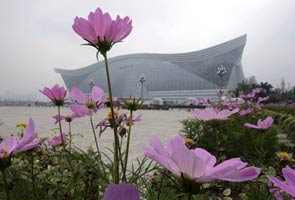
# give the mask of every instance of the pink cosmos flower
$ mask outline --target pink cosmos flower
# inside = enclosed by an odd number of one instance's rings
[[[227,120],[229,116],[230,116],[238,112],[239,112],[239,108],[237,108],[231,111],[226,109],[220,111],[219,109],[211,107],[207,107],[204,109],[195,109],[195,115],[196,119],[205,121],[214,120],[214,119],[219,120]]]
[[[110,184],[106,189],[103,200],[140,200],[140,196],[139,193],[134,185],[130,184],[122,183],[118,184]]]
[[[14,149],[13,153],[17,153],[33,149],[34,148],[35,148],[41,144],[42,140],[37,138],[37,134],[35,131],[35,127],[34,123],[32,119],[29,119],[28,128],[27,126],[26,132],[24,135],[21,139],[19,139],[17,147]]]
[[[265,96],[267,97],[259,97],[257,103],[259,104],[264,101],[267,101],[269,98],[269,96]]]
[[[169,143],[166,149],[158,138],[153,138],[151,145],[153,147],[145,147],[144,150],[145,155],[160,164],[167,169],[173,174],[177,177],[184,177],[193,181],[201,183],[210,182],[216,180],[222,180],[234,182],[239,182],[251,180],[256,178],[260,173],[260,169],[255,167],[247,167],[247,163],[243,162],[240,158],[235,158],[227,160],[215,166],[216,162],[216,158],[204,149],[198,148],[192,150],[188,149],[183,138],[180,136],[175,136]]]
[[[278,200],[283,200],[285,199],[281,196],[280,189],[278,188],[272,188],[268,190],[270,191],[269,192],[273,194],[274,197]]]
[[[67,134],[63,133],[62,134],[62,139],[60,134],[53,137],[52,139],[46,141],[49,143],[47,144],[53,147],[56,146],[62,145],[62,141],[66,141],[67,137]]]
[[[133,125],[135,122],[140,122],[141,120],[141,118],[142,114],[140,114],[136,116],[132,116],[131,124]],[[129,118],[126,114],[125,118],[126,118],[124,121],[127,126],[129,126],[129,124],[130,116]]]
[[[279,188],[287,193],[293,197],[292,199],[295,198],[295,170],[291,168],[288,166],[287,166],[281,170],[285,179],[285,182],[281,181],[275,177],[271,176],[267,176],[267,177],[274,185],[275,186]],[[279,197],[278,194],[277,197]]]
[[[261,108],[263,104],[261,104],[261,102],[266,101],[269,99],[269,96],[265,97],[261,98],[263,97],[259,97],[257,102],[255,106],[257,109],[261,109]]]
[[[238,108],[239,105],[238,102],[221,102],[221,105],[228,108],[229,110],[233,110],[237,108]]]
[[[255,88],[251,91],[256,94],[257,94],[261,92],[262,90],[262,88]]]
[[[250,92],[252,93],[246,94],[240,94],[239,97],[242,98],[247,99],[251,99],[255,97],[256,93]]]
[[[7,158],[11,155],[12,155],[13,152],[17,146],[18,142],[18,138],[14,136],[11,136],[7,138],[0,143],[0,159]]]
[[[72,98],[81,104],[71,105],[70,104],[70,108],[74,114],[79,116],[92,115],[97,112],[97,110],[101,108],[101,101],[104,94],[103,90],[100,88],[96,86],[94,86],[90,95],[83,94],[78,88],[73,88],[70,93]]]
[[[252,93],[246,94],[240,94],[239,98],[240,96],[240,98],[251,99],[255,97],[256,95],[262,91],[262,88],[255,88],[250,92]]]
[[[260,119],[258,120],[257,125],[254,125],[249,123],[245,123],[244,126],[249,127],[247,128],[262,129],[266,129],[270,128],[273,122],[274,121],[272,117],[268,116],[270,117],[268,117],[264,120],[263,121]]]
[[[256,109],[261,109],[262,108],[262,104],[256,103],[255,106]]]
[[[90,12],[88,16],[88,20],[83,18],[77,17],[74,19],[74,23],[72,27],[74,31],[91,45],[98,49],[100,51],[107,51],[111,48],[113,44],[121,41],[129,35],[132,29],[132,20],[129,19],[129,17],[122,18],[118,15],[114,21],[108,13],[103,13],[101,9],[97,8],[95,12]]]
[[[55,123],[56,124],[60,121],[64,120],[69,123],[73,121],[73,119],[81,117],[78,113],[73,113],[69,115],[56,115],[52,117],[56,120]]]
[[[47,87],[44,87],[44,89],[39,91],[49,98],[56,106],[62,106],[65,100],[65,99],[67,92],[65,88],[61,86],[61,87],[58,85],[56,85],[51,88],[51,89]]]
[[[40,142],[41,144],[42,140],[38,139],[35,130],[34,123],[32,119],[30,119],[27,127],[26,132],[22,138],[19,138],[14,136],[10,136],[0,143],[0,158],[3,158],[11,156],[10,155],[29,150],[33,149],[40,145]]]
[[[251,108],[247,108],[249,109],[242,110],[239,112],[240,116],[244,116],[252,112],[254,110]]]

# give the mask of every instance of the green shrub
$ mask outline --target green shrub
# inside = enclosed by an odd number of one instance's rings
[[[193,148],[200,147],[205,149],[213,154],[219,159],[223,160],[235,157],[240,157],[250,163],[259,166],[268,165],[273,163],[275,159],[276,153],[279,149],[277,134],[277,129],[274,125],[270,128],[266,130],[257,130],[248,128],[243,125],[247,122],[256,124],[259,118],[264,119],[265,117],[262,112],[258,110],[247,116],[240,116],[238,115],[232,116],[230,120],[222,121],[218,120],[204,121],[200,121],[192,119],[182,121],[185,136],[194,140]]]

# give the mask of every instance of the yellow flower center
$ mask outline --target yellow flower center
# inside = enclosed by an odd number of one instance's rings
[[[129,105],[133,104],[133,100],[126,100],[125,103]]]
[[[119,115],[120,114],[118,109],[114,108],[114,115],[115,117]],[[112,113],[110,108],[107,113],[108,118],[112,118]]]
[[[88,99],[86,102],[86,107],[89,109],[94,109],[95,107],[95,103],[92,99]]]
[[[8,157],[9,155],[8,151],[9,153],[8,148],[4,147],[2,150],[4,155],[4,157]]]
[[[277,153],[277,158],[281,161],[291,161],[292,158],[289,153],[285,152],[281,152]]]
[[[188,145],[192,145],[193,144],[193,140],[189,138],[186,138],[185,140],[185,144]]]
[[[29,125],[25,122],[17,122],[16,125],[16,127],[21,127],[25,128]]]

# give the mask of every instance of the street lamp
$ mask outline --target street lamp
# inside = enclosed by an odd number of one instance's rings
[[[141,99],[143,99],[143,84],[146,80],[143,74],[140,76],[139,82],[141,83]]]
[[[217,75],[219,76],[220,80],[220,88],[218,93],[219,99],[220,103],[221,102],[223,94],[224,94],[223,87],[223,77],[225,76],[227,72],[226,68],[222,65],[220,65],[217,69]]]
[[[95,85],[95,81],[92,79],[90,79],[88,83],[91,88],[91,91],[94,85]]]

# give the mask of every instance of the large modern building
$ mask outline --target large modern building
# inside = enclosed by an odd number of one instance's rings
[[[196,98],[205,97],[217,98],[216,93],[221,87],[226,90],[234,88],[240,82],[244,80],[244,76],[241,61],[244,47],[246,43],[246,35],[242,36],[227,42],[202,50],[188,53],[168,54],[132,54],[114,57],[109,59],[110,72],[111,76],[111,83],[113,91],[113,95],[119,97],[139,97],[143,96],[144,99],[150,99],[159,98],[166,102],[180,102],[188,98],[192,97]],[[69,70],[61,69],[56,69],[56,72],[61,74],[68,90],[74,87],[78,87],[85,92],[90,92],[92,84],[98,85],[107,93],[107,84],[104,65],[103,61],[78,69]],[[222,78],[217,73],[217,68],[221,65],[225,67],[227,72]]]

